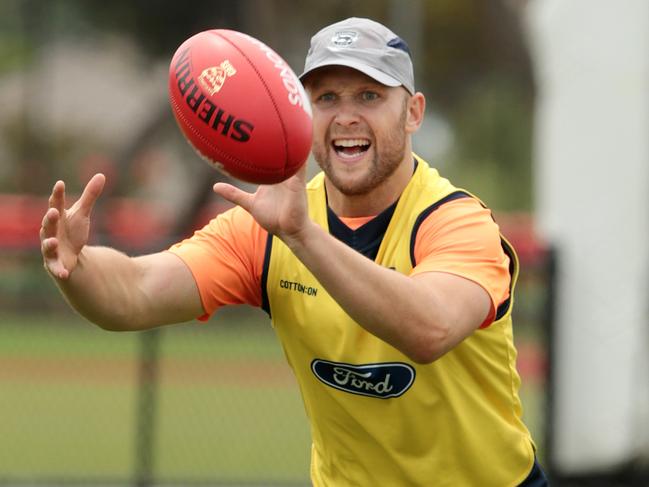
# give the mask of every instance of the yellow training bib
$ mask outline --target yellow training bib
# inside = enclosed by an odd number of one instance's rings
[[[496,321],[486,328],[475,332],[455,348],[433,363],[424,365],[414,363],[397,350],[368,332],[352,320],[303,265],[279,239],[272,238],[267,249],[264,278],[266,304],[288,360],[298,380],[312,432],[311,476],[315,487],[360,486],[452,486],[511,487],[523,481],[532,468],[534,455],[531,437],[521,418],[522,412],[518,393],[520,379],[515,367],[516,351],[513,344],[511,314],[512,297],[498,310]],[[408,275],[413,267],[411,249],[419,222],[441,203],[458,194],[458,189],[417,157],[417,168],[394,209],[375,259],[378,264]],[[307,189],[310,217],[328,231],[328,222],[324,177],[321,173],[310,182]],[[518,267],[515,253],[503,238],[503,247],[511,257],[512,295]]]

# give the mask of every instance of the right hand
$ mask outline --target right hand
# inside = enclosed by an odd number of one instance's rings
[[[253,216],[259,225],[271,234],[276,235],[287,243],[299,236],[309,224],[308,207],[306,193],[306,164],[304,164],[295,175],[280,183],[269,185],[260,185],[254,193],[249,193],[229,184],[223,183],[216,183],[213,188],[215,192],[227,200],[241,207]]]
[[[65,185],[63,181],[56,181],[49,199],[49,207],[43,219],[40,231],[41,251],[43,256],[45,269],[54,277],[63,280],[68,279],[77,264],[79,255],[86,244],[89,236],[90,216],[94,204],[104,188],[105,178],[104,174],[95,174],[87,184],[81,196],[69,209],[65,210]]]

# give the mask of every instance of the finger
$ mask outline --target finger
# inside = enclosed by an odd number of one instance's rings
[[[49,260],[56,259],[58,256],[58,240],[53,237],[51,238],[46,238],[42,240],[41,245],[41,251],[44,257]]]
[[[64,211],[65,207],[65,183],[59,179],[54,185],[53,189],[48,202],[50,208],[56,208],[61,215]]]
[[[213,187],[214,192],[236,205],[240,206],[247,211],[250,211],[254,195],[246,192],[232,185],[225,183],[216,183]]]
[[[58,240],[55,238],[48,238],[43,240],[41,246],[41,251],[43,255],[45,269],[53,276],[60,279],[67,279],[69,276],[69,271],[64,266],[58,255]]]
[[[93,176],[86,186],[79,200],[79,210],[86,216],[90,214],[95,203],[102,192],[106,181],[105,176],[99,172]]]
[[[42,223],[40,235],[42,240],[46,238],[53,237],[57,234],[60,215],[59,211],[55,208],[49,208],[43,218]]]

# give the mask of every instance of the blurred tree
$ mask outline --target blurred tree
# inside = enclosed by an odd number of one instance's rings
[[[514,10],[510,8],[501,0],[439,0],[425,2],[426,41],[423,46],[426,62],[423,68],[427,75],[429,88],[433,94],[438,93],[436,99],[441,106],[451,109],[461,100],[466,92],[474,89],[474,85],[486,77],[490,78],[497,74],[502,78],[510,79],[529,95],[533,92],[531,64],[527,49],[520,25],[520,21]]]
[[[419,66],[425,71],[429,103],[450,121],[455,133],[455,144],[447,158],[445,172],[458,183],[474,190],[494,208],[509,210],[531,208],[531,140],[534,87],[531,63],[518,12],[503,0],[439,0],[425,2],[426,36],[422,48],[426,62]]]
[[[129,36],[154,59],[161,57],[169,57],[183,40],[200,31],[212,28],[240,28],[242,21],[240,13],[243,1],[194,0],[190,2],[177,1],[115,0],[108,2],[97,0],[58,0],[54,7],[61,12],[61,17],[77,20],[76,24],[89,23],[94,29],[122,34]]]
[[[21,2],[18,0],[3,0],[0,4],[0,75],[13,69],[20,68],[30,56],[32,49],[32,40],[23,35],[24,29],[21,12]]]
[[[469,86],[462,94],[461,98],[450,114],[455,130],[456,143],[448,157],[446,174],[457,183],[477,193],[489,206],[501,210],[529,210],[531,206],[531,157],[532,111],[531,99],[522,86],[511,79],[495,73]]]

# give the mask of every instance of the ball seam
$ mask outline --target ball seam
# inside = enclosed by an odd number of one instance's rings
[[[284,166],[283,174],[286,174],[286,169],[289,165],[288,134],[282,117],[281,116],[280,111],[274,97],[265,80],[255,65],[241,48],[225,36],[217,32],[216,34],[226,41],[241,53],[241,54],[248,62],[257,75],[272,103],[281,126],[283,135],[285,151]]]

